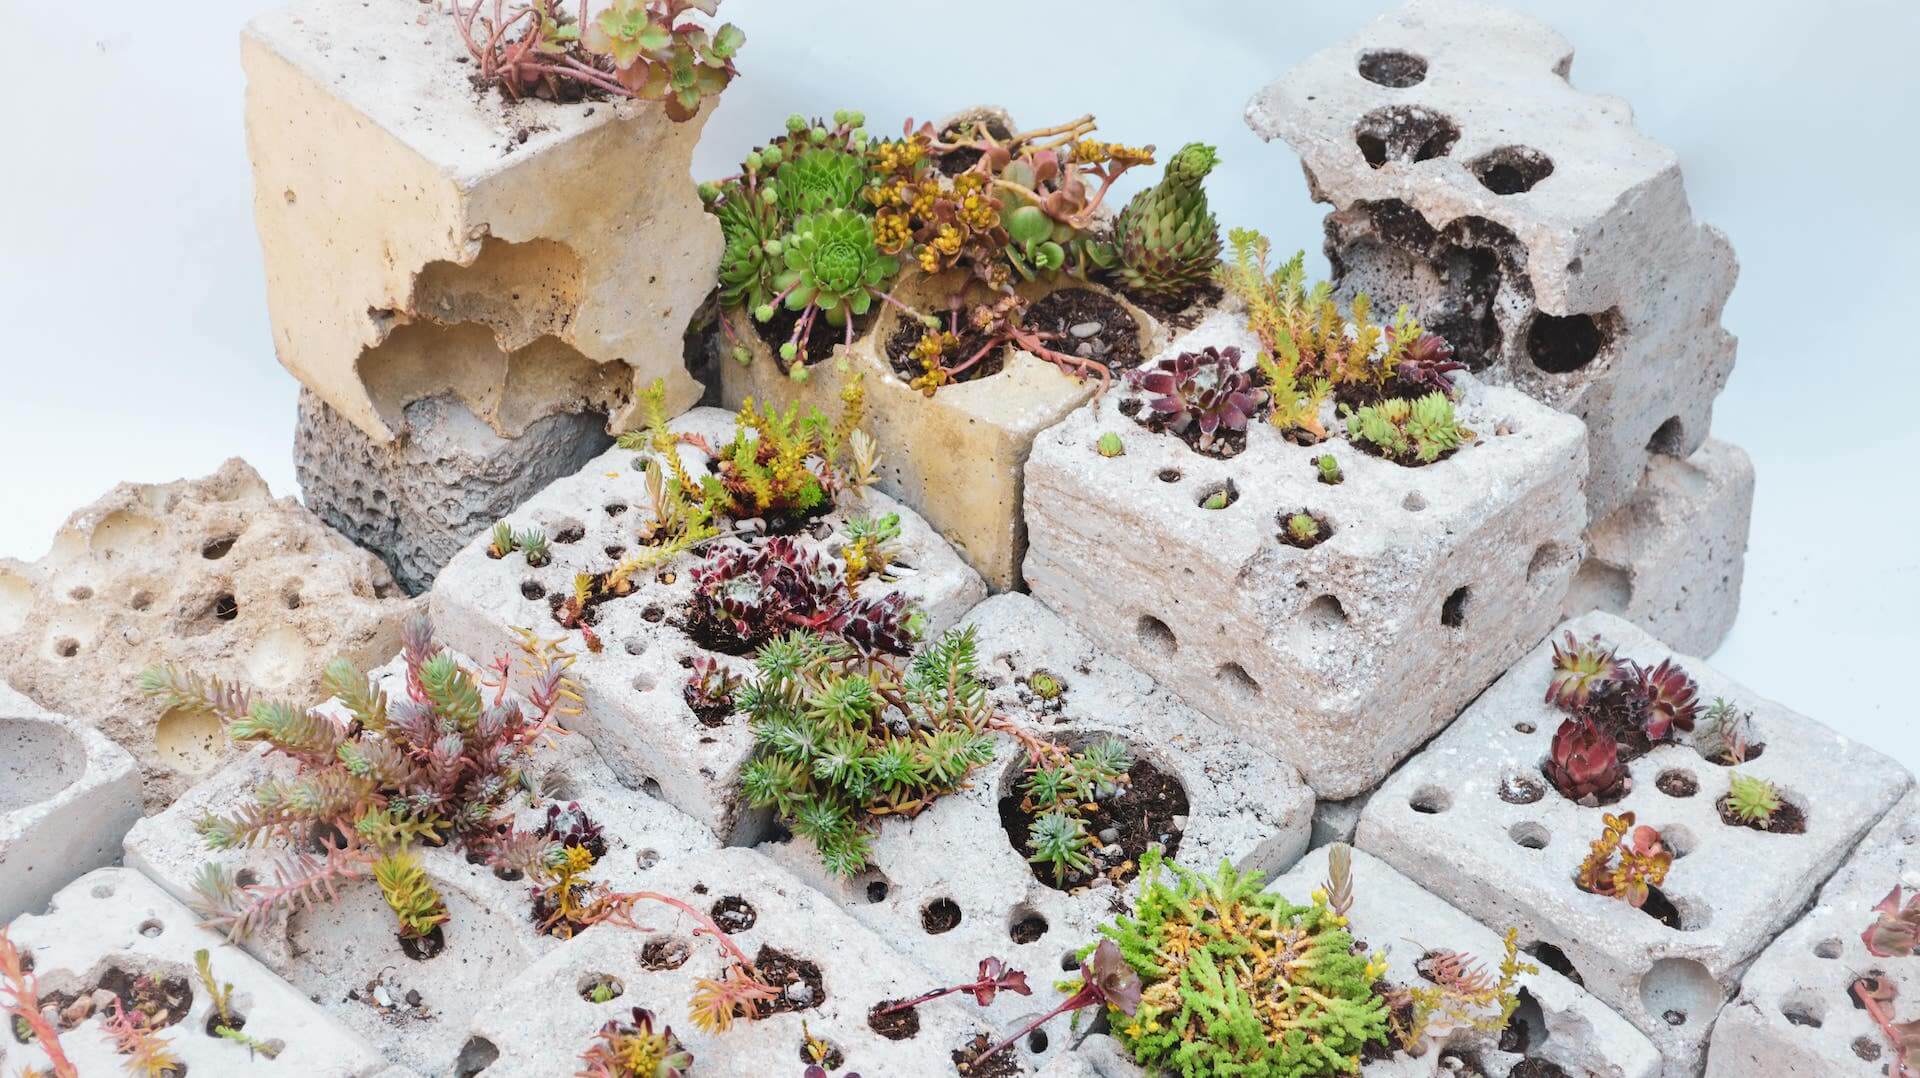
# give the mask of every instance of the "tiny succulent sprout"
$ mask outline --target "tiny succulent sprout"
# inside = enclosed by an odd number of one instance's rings
[[[1565,648],[1557,641],[1553,643],[1552,671],[1545,697],[1547,702],[1570,712],[1585,707],[1595,686],[1622,677],[1622,665],[1612,648],[1605,645],[1597,635],[1581,642],[1569,631],[1564,634]]]
[[[732,356],[734,360],[744,366],[752,364],[752,355],[750,351],[743,346],[736,345],[732,350]]]
[[[520,534],[517,540],[519,547],[524,553],[529,566],[540,567],[550,563],[551,553],[548,540],[543,531],[536,528],[531,528]]]
[[[518,540],[510,525],[504,522],[497,522],[492,529],[487,553],[490,558],[502,559],[518,548]]]
[[[1562,795],[1573,801],[1590,806],[1615,801],[1630,789],[1629,773],[1620,758],[1618,746],[1613,736],[1592,720],[1582,716],[1574,716],[1564,720],[1553,737],[1549,756],[1543,768],[1544,774]]]
[[[1328,847],[1328,876],[1314,897],[1316,901],[1323,901],[1335,916],[1345,918],[1350,911],[1354,898],[1354,888],[1351,871],[1352,863],[1352,847],[1344,842],[1335,842]]]
[[[1732,815],[1748,826],[1764,829],[1769,826],[1781,806],[1781,799],[1774,784],[1765,779],[1754,776],[1735,774],[1730,777],[1728,808]]]
[[[1109,431],[1102,434],[1096,444],[1096,450],[1102,457],[1113,458],[1125,454],[1124,444],[1119,434]]]
[[[1643,729],[1650,741],[1660,741],[1675,737],[1675,731],[1690,733],[1694,729],[1697,710],[1697,685],[1689,675],[1667,658],[1651,669],[1635,666],[1636,691],[1647,703]]]
[[[1318,521],[1310,514],[1303,512],[1291,514],[1286,523],[1287,533],[1298,543],[1310,543],[1319,538],[1321,529]]]
[[[1338,485],[1344,481],[1344,476],[1337,459],[1331,454],[1323,454],[1314,459],[1318,481],[1327,485]]]
[[[1231,497],[1226,490],[1212,492],[1202,503],[1202,507],[1209,510],[1219,510],[1227,508],[1231,503]]]
[[[1860,936],[1868,952],[1875,957],[1908,957],[1920,950],[1920,892],[1915,893],[1902,904],[1903,887],[1897,883],[1883,900],[1874,907],[1875,920]]]
[[[1753,731],[1750,713],[1740,709],[1725,699],[1716,697],[1703,713],[1692,739],[1695,749],[1706,758],[1734,765],[1746,762],[1753,748]]]
[[[1352,441],[1402,465],[1415,466],[1433,463],[1462,446],[1473,434],[1457,423],[1453,403],[1445,393],[1433,392],[1411,401],[1401,398],[1390,398],[1346,412],[1347,431]]]
[[[1053,675],[1045,671],[1037,671],[1028,678],[1028,686],[1042,701],[1051,701],[1060,697],[1064,690],[1062,683]]]

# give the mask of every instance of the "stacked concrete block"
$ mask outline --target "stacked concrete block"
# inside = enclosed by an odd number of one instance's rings
[[[199,924],[191,911],[134,870],[103,867],[61,889],[44,914],[23,916],[8,926],[8,937],[29,961],[42,1006],[52,1010],[62,1052],[81,1076],[125,1074],[131,1062],[106,1027],[120,1006],[132,1010],[144,998],[154,1006],[147,1018],[156,1039],[180,1066],[173,1072],[218,1078],[289,1074],[326,1078],[406,1078],[364,1037],[250,956]],[[55,1074],[42,1042],[17,1039],[10,1025],[0,1040],[0,1068],[7,1073]],[[196,955],[205,950],[212,976],[231,993],[224,1016],[196,970]],[[252,1044],[217,1034],[223,1026],[245,1035]]]
[[[420,587],[482,521],[461,511],[461,501],[522,498],[539,486],[550,459],[590,454],[631,423],[639,390],[663,378],[675,412],[693,404],[701,391],[681,363],[683,329],[711,286],[723,242],[689,178],[691,155],[710,109],[688,123],[672,123],[658,102],[508,100],[492,87],[478,87],[454,13],[407,0],[301,0],[253,20],[243,36],[248,140],[276,356],[318,399],[304,407],[299,469],[311,505],[358,540],[378,541],[410,587]],[[459,478],[451,504],[416,504],[415,462],[426,460]],[[444,397],[425,417],[410,406]]]
[[[1044,433],[1028,462],[1026,508],[1031,544],[1024,571],[1032,592],[1114,656],[1151,675],[1252,745],[1292,762],[1321,799],[1348,799],[1372,788],[1553,626],[1580,556],[1584,515],[1585,438],[1578,422],[1515,391],[1462,379],[1458,416],[1478,439],[1437,463],[1411,468],[1364,452],[1341,435],[1313,447],[1294,445],[1265,421],[1250,423],[1244,450],[1226,460],[1201,454],[1176,435],[1152,432],[1135,418],[1143,401],[1132,391],[1113,392]],[[1240,311],[1225,307],[1171,345],[1167,353],[1236,347],[1249,356],[1260,350]],[[1316,513],[1324,540],[1303,550],[1283,540],[1289,517]],[[1338,460],[1344,482],[1321,483],[1313,460],[1328,453]],[[1125,452],[1109,458],[1096,449],[1106,433],[1118,434]],[[1339,429],[1328,406],[1327,429]]]
[[[75,875],[116,861],[125,832],[142,815],[139,770],[132,757],[93,728],[49,712],[0,682],[0,923],[38,909]]]
[[[733,1075],[801,1074],[809,1036],[823,1040],[839,1061],[833,1073],[929,1076],[960,1073],[955,1065],[987,1047],[985,1027],[966,1005],[946,999],[915,1008],[907,1021],[875,1024],[870,1015],[883,1002],[907,998],[925,990],[924,973],[880,941],[828,899],[748,849],[724,849],[660,872],[649,888],[711,914],[779,996],[770,1008],[755,1018],[738,1018],[722,1032],[702,1029],[690,1019],[690,1001],[700,980],[719,977],[727,959],[700,922],[661,902],[643,901],[635,907],[636,930],[610,924],[589,929],[510,980],[475,1018],[464,1054],[474,1062],[487,1061],[486,1078],[538,1078],[573,1073],[604,1022],[629,1019],[634,1006],[645,1007],[673,1031],[694,1057],[694,1074]],[[618,988],[604,1003],[591,999],[592,985]]]
[[[167,664],[256,686],[272,695],[315,696],[324,665],[337,656],[370,666],[393,655],[411,607],[377,558],[357,549],[290,498],[276,499],[254,469],[236,457],[207,477],[164,484],[122,484],[68,518],[45,557],[31,564],[0,558],[0,676],[36,701],[95,728],[133,755],[141,766],[147,811],[157,811],[228,757],[228,747],[217,720],[164,709],[139,691],[139,674],[148,665]]]
[[[1625,101],[1575,90],[1568,80],[1573,48],[1533,18],[1463,0],[1415,0],[1339,45],[1320,52],[1254,97],[1247,122],[1264,139],[1283,138],[1301,157],[1312,197],[1329,204],[1327,251],[1341,293],[1368,292],[1385,311],[1401,303],[1454,344],[1459,356],[1489,380],[1508,383],[1587,422],[1592,470],[1588,491],[1590,517],[1602,520],[1632,499],[1654,455],[1691,456],[1707,439],[1713,402],[1732,369],[1735,343],[1719,322],[1736,274],[1734,254],[1722,234],[1692,218],[1675,153],[1637,131]]]
[[[690,571],[713,547],[677,558],[636,579],[632,594],[597,605],[592,629],[602,650],[581,652],[569,673],[582,688],[586,714],[569,722],[591,740],[627,784],[646,788],[704,823],[723,839],[751,840],[756,822],[743,813],[737,791],[739,772],[753,750],[753,739],[741,715],[703,721],[689,708],[684,691],[694,659],[711,659],[740,674],[750,670],[751,657],[716,653],[693,641],[681,624],[693,587]],[[506,520],[517,532],[539,527],[552,542],[550,564],[534,568],[519,554],[493,559],[482,535],[448,564],[429,599],[435,622],[447,643],[458,650],[497,649],[520,626],[554,637],[563,631],[555,621],[553,601],[571,591],[576,574],[608,571],[640,543],[638,532],[649,515],[644,472],[651,450],[612,450],[596,458],[572,477],[556,482]],[[837,508],[794,537],[804,548],[837,560],[847,522],[853,516],[900,514],[896,580],[862,582],[862,597],[898,592],[928,611],[929,632],[940,632],[986,595],[983,581],[920,517],[883,494],[868,492],[864,501],[847,494]],[[724,447],[734,433],[733,413],[700,408],[674,421],[673,429]],[[676,448],[690,474],[705,474],[708,458],[689,444]]]
[[[1486,924],[1517,926],[1528,948],[1579,974],[1588,990],[1626,1017],[1661,1049],[1667,1078],[1699,1075],[1714,1022],[1744,968],[1794,917],[1852,847],[1912,785],[1898,764],[1744,688],[1701,661],[1673,651],[1627,622],[1595,612],[1563,626],[1579,640],[1597,634],[1624,657],[1648,666],[1670,658],[1696,680],[1701,702],[1722,698],[1750,714],[1756,750],[1737,772],[1771,781],[1805,822],[1801,833],[1773,833],[1725,822],[1719,805],[1729,792],[1732,769],[1715,763],[1690,744],[1664,743],[1630,763],[1631,788],[1619,802],[1593,808],[1570,801],[1551,787],[1540,770],[1563,714],[1543,700],[1552,665],[1552,644],[1544,642],[1480,697],[1453,726],[1404,766],[1373,796],[1360,821],[1357,844]],[[1666,916],[1576,887],[1577,868],[1603,829],[1603,815],[1628,812],[1656,832],[1676,857],[1660,891]]]
[[[339,889],[336,901],[276,915],[268,925],[241,942],[248,951],[396,1061],[424,1074],[447,1074],[462,1045],[466,1023],[491,990],[561,942],[540,932],[531,907],[534,885],[512,873],[497,872],[453,845],[415,851],[451,916],[441,929],[445,948],[421,959],[400,944],[391,911],[371,877],[358,879]],[[713,847],[707,831],[685,815],[622,784],[582,737],[568,736],[539,751],[525,771],[529,789],[507,804],[517,830],[532,830],[544,822],[549,806],[576,803],[603,828],[608,848],[590,875],[623,891],[650,885],[660,867]],[[186,794],[165,813],[141,821],[126,837],[126,863],[145,873],[182,901],[194,901],[196,878],[210,862],[266,882],[288,851],[267,846],[217,852],[206,847],[195,822],[209,815],[228,815],[248,804],[261,781],[293,775],[292,760],[262,749],[246,754]],[[404,664],[398,660],[377,672],[390,699],[406,695]],[[332,701],[322,711],[345,723],[348,715]]]
[[[1569,589],[1564,608],[1569,619],[1596,609],[1633,621],[1677,650],[1690,654],[1709,655],[1722,643],[1738,612],[1754,490],[1754,474],[1750,457],[1737,446],[1711,439],[1689,458],[1656,456],[1632,501],[1587,530],[1587,554]]]
[[[1875,908],[1898,886],[1902,905],[1920,881],[1920,797],[1910,793],[1877,825],[1821,890],[1817,902],[1759,956],[1743,975],[1738,994],[1717,1021],[1707,1062],[1707,1078],[1742,1078],[1763,1073],[1774,1078],[1870,1078],[1899,1071],[1889,1064],[1900,1054],[1863,1004],[1854,986],[1865,977],[1874,977],[1895,992],[1880,1008],[1890,1023],[1910,1022],[1920,1006],[1920,958],[1870,953],[1861,932],[1876,920]]]
[[[1029,864],[1025,830],[1005,823],[1005,811],[1020,800],[1028,760],[1010,738],[964,789],[945,795],[918,816],[884,821],[874,834],[869,869],[854,878],[833,877],[821,866],[817,850],[805,838],[761,846],[761,851],[830,897],[899,952],[914,958],[928,987],[970,979],[981,959],[992,954],[1033,975],[1034,996],[1003,995],[982,1015],[1005,1035],[1064,998],[1050,987],[1062,962],[1092,938],[1096,927],[1128,904],[1136,887],[1104,877],[1066,889],[1053,887],[1045,869]],[[1141,673],[1102,653],[1051,611],[1027,596],[1002,595],[980,604],[962,623],[977,632],[983,674],[993,682],[987,698],[1002,715],[1072,748],[1114,736],[1129,745],[1133,755],[1176,781],[1187,797],[1187,811],[1165,822],[1165,849],[1179,862],[1210,872],[1224,860],[1272,875],[1293,864],[1306,848],[1313,798],[1291,767],[1248,747]],[[1066,1039],[1056,1037],[1012,1049],[1039,1065],[1054,1057]],[[1032,688],[1038,674],[1059,685],[1059,694],[1048,700]]]

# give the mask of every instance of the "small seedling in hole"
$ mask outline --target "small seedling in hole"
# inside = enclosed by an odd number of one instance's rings
[[[612,984],[606,981],[601,981],[591,988],[589,996],[590,1001],[597,1004],[604,1004],[616,998]]]
[[[1728,806],[1734,816],[1749,826],[1765,828],[1771,824],[1774,814],[1781,808],[1781,800],[1776,787],[1769,781],[1758,777],[1736,774],[1731,776]]]
[[[267,1059],[275,1059],[281,1050],[278,1045],[256,1039],[239,1028],[231,1009],[233,984],[217,982],[210,968],[210,952],[204,948],[196,951],[194,956],[199,976],[215,1006],[219,1021],[211,1026],[214,1035],[244,1046],[252,1053]]]
[[[1046,671],[1037,671],[1028,678],[1028,686],[1041,700],[1050,702],[1060,697],[1065,688],[1058,679]]]
[[[527,564],[532,567],[541,567],[547,565],[551,559],[549,544],[544,532],[536,528],[530,528],[518,536],[518,543],[526,558]]]
[[[1330,454],[1323,454],[1314,460],[1319,482],[1328,485],[1338,485],[1344,481],[1344,476],[1336,458]]]
[[[1109,431],[1102,434],[1098,440],[1096,447],[1097,452],[1103,457],[1112,458],[1123,455],[1125,451],[1124,443],[1117,433]]]
[[[1202,502],[1202,507],[1209,510],[1220,510],[1226,508],[1231,501],[1228,491],[1220,490],[1212,493]]]
[[[1022,808],[1033,815],[1027,842],[1030,863],[1051,866],[1056,886],[1064,886],[1069,873],[1084,873],[1093,866],[1089,851],[1096,846],[1083,814],[1101,796],[1102,787],[1117,787],[1125,782],[1133,763],[1125,743],[1116,738],[1105,738],[1072,755],[1059,754],[1052,761],[1035,767],[1027,776]]]
[[[1294,513],[1287,521],[1286,527],[1289,534],[1297,543],[1313,543],[1320,535],[1321,529],[1317,519],[1306,513]]]
[[[506,522],[498,522],[493,527],[487,552],[489,557],[495,559],[504,558],[517,548],[518,540],[511,527]]]
[[[911,1009],[917,1006],[948,995],[964,992],[972,996],[980,1007],[991,1006],[998,993],[1004,991],[1023,996],[1031,995],[1025,972],[1008,967],[1000,958],[990,956],[979,963],[977,980],[933,990],[916,997],[891,1004],[877,1011],[877,1015],[885,1015]]]

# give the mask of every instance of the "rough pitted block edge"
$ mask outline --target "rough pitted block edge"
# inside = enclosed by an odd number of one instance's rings
[[[1736,261],[1724,235],[1693,220],[1675,154],[1635,130],[1625,101],[1576,91],[1567,80],[1573,51],[1563,37],[1531,17],[1459,0],[1415,0],[1342,44],[1320,52],[1256,95],[1246,111],[1249,124],[1263,139],[1283,138],[1300,154],[1314,198],[1331,204],[1327,249],[1342,291],[1367,290],[1386,310],[1404,302],[1489,369],[1487,374],[1585,419],[1590,429],[1590,515],[1600,519],[1630,500],[1653,453],[1687,456],[1700,447],[1710,427],[1712,402],[1732,370],[1735,342],[1719,322],[1736,274]],[[1527,189],[1512,190],[1511,175],[1483,184],[1478,175],[1519,151],[1550,159],[1551,171]],[[1407,85],[1386,85],[1362,76],[1385,50],[1411,54],[1423,61],[1423,77]],[[1371,167],[1357,137],[1363,127],[1387,140],[1381,167]],[[1557,359],[1554,342],[1582,345]]]
[[[626,783],[652,792],[706,824],[722,839],[752,839],[758,824],[740,809],[738,777],[754,746],[743,716],[734,715],[709,728],[688,708],[683,691],[692,659],[707,655],[737,673],[750,670],[750,658],[721,655],[699,648],[676,623],[693,590],[690,571],[708,552],[695,552],[638,579],[634,594],[601,604],[595,631],[604,646],[597,654],[584,650],[579,633],[566,633],[579,657],[569,672],[585,697],[584,715],[568,723],[587,736]],[[638,548],[637,529],[649,513],[643,471],[651,451],[614,449],[594,459],[573,476],[556,482],[506,519],[517,530],[540,527],[552,541],[572,527],[584,533],[576,542],[553,542],[551,564],[532,570],[519,553],[498,560],[487,556],[487,535],[477,536],[445,569],[429,599],[436,625],[450,646],[471,653],[487,653],[511,639],[514,627],[528,627],[545,636],[562,635],[546,596],[570,592],[575,573],[609,571],[619,559],[606,550]],[[931,634],[952,624],[987,593],[983,581],[920,517],[883,494],[870,491],[864,504],[849,501],[795,537],[803,546],[836,558],[844,525],[854,515],[900,514],[899,579],[884,590],[897,591],[927,609]],[[699,408],[673,422],[675,431],[702,434],[717,448],[732,439],[733,413]],[[703,453],[682,444],[682,464],[696,475],[706,465]],[[862,596],[884,594],[863,584]]]
[[[79,878],[56,894],[46,914],[21,916],[7,928],[13,943],[30,956],[41,994],[91,992],[108,969],[163,978],[185,978],[193,999],[186,1015],[160,1032],[168,1047],[196,1078],[240,1078],[262,1074],[269,1068],[244,1045],[209,1034],[219,1016],[195,969],[195,951],[208,950],[213,976],[230,986],[247,1035],[284,1045],[279,1058],[314,1078],[400,1078],[370,1042],[219,935],[199,925],[193,913],[135,870],[104,867]],[[99,1012],[59,1036],[62,1047],[81,1075],[125,1074],[127,1057],[118,1053]],[[38,1045],[20,1045],[10,1033],[0,1036],[0,1068],[13,1075],[33,1065],[52,1073]]]
[[[1733,624],[1739,608],[1755,483],[1752,461],[1743,449],[1711,438],[1687,460],[1656,455],[1633,501],[1587,531],[1588,554],[1569,589],[1564,615],[1572,618],[1595,608],[1633,621],[1681,652],[1705,656],[1716,650]]]
[[[1773,781],[1808,816],[1804,835],[1776,835],[1723,824],[1715,805],[1728,790],[1729,770],[1708,762],[1688,744],[1664,744],[1631,764],[1632,789],[1622,801],[1602,808],[1581,807],[1554,792],[1539,770],[1563,715],[1542,700],[1551,670],[1551,641],[1535,648],[1427,749],[1404,764],[1372,798],[1360,821],[1358,845],[1489,924],[1518,925],[1525,945],[1547,944],[1563,953],[1591,992],[1625,1016],[1661,1049],[1668,1078],[1698,1075],[1715,1016],[1747,963],[1792,919],[1857,841],[1912,785],[1908,774],[1891,760],[1744,688],[1703,661],[1673,652],[1634,625],[1598,612],[1564,625],[1580,639],[1597,633],[1623,656],[1648,665],[1670,657],[1698,682],[1701,701],[1722,697],[1750,712],[1762,754],[1737,770]],[[1679,931],[1616,899],[1584,893],[1573,884],[1578,865],[1602,828],[1602,814],[1631,811],[1679,853],[1662,888],[1684,925]],[[1669,797],[1655,783],[1668,770],[1693,776],[1699,791],[1690,797]],[[1545,793],[1533,803],[1512,804],[1500,795],[1521,777],[1539,785]]]
[[[0,681],[0,922],[38,909],[74,875],[115,862],[123,836],[141,814],[140,776],[134,758],[91,727],[47,711]]]
[[[1526,1058],[1559,1065],[1565,1073],[1600,1078],[1655,1078],[1660,1072],[1660,1057],[1650,1042],[1617,1014],[1560,974],[1544,968],[1519,977],[1521,1004],[1512,1021],[1526,1032],[1524,1052],[1501,1051],[1499,1036],[1460,1030],[1416,1059],[1399,1052],[1364,1067],[1365,1078],[1441,1078],[1460,1073],[1442,1057],[1456,1055],[1478,1059],[1488,1078],[1504,1078]],[[1385,979],[1391,984],[1426,984],[1415,968],[1425,949],[1447,949],[1471,955],[1495,970],[1503,954],[1504,928],[1484,926],[1363,851],[1355,851],[1352,861],[1355,901],[1349,916],[1354,937],[1389,958]],[[1079,1048],[1095,1078],[1142,1078],[1143,1071],[1111,1036],[1096,1036]],[[1267,888],[1303,903],[1327,876],[1327,851],[1320,848]]]
[[[456,398],[442,394],[406,406],[407,432],[397,441],[378,444],[308,389],[301,389],[294,441],[295,470],[307,508],[359,545],[379,555],[410,594],[420,594],[461,547],[557,478],[573,473],[611,445],[602,413],[574,413],[546,416],[531,422],[519,437],[505,438],[482,422]]]
[[[1322,799],[1345,799],[1370,789],[1552,627],[1581,552],[1585,440],[1579,423],[1514,391],[1461,380],[1459,414],[1480,440],[1438,463],[1410,468],[1364,453],[1340,434],[1315,447],[1294,446],[1265,421],[1249,425],[1246,450],[1226,461],[1199,454],[1177,436],[1152,433],[1119,410],[1127,391],[1115,391],[1042,434],[1026,467],[1030,545],[1024,573],[1033,593],[1109,653],[1152,675],[1247,741],[1292,763]],[[1259,347],[1237,309],[1212,313],[1164,354],[1230,345],[1251,356]],[[1319,512],[1332,527],[1331,537],[1306,551],[1280,542],[1283,514]],[[1319,483],[1313,460],[1333,454],[1346,478],[1339,486]],[[1106,459],[1095,448],[1106,431],[1122,438],[1124,454]],[[1225,509],[1207,510],[1201,503],[1222,489],[1233,499]]]
[[[1896,1053],[1852,994],[1854,979],[1869,973],[1880,975],[1897,990],[1889,1014],[1897,1023],[1911,1020],[1920,1001],[1920,964],[1911,958],[1873,956],[1867,951],[1860,934],[1874,919],[1873,909],[1896,884],[1904,887],[1903,901],[1920,882],[1920,794],[1908,793],[1868,835],[1822,889],[1816,903],[1757,958],[1743,976],[1738,995],[1725,1007],[1715,1027],[1707,1062],[1706,1078],[1742,1078],[1763,1073],[1772,1078],[1879,1078]]]
[[[919,816],[883,822],[875,833],[870,868],[850,880],[831,877],[821,865],[814,845],[802,838],[760,847],[761,852],[841,904],[853,917],[922,967],[930,984],[969,980],[981,958],[993,954],[1031,974],[1034,996],[1001,995],[981,1016],[1004,1037],[1065,998],[1052,988],[1062,962],[1137,892],[1137,885],[1096,887],[1069,894],[1040,881],[1001,823],[1000,801],[1019,798],[1026,757],[1017,745],[1005,738],[993,761],[974,774],[968,787],[943,797]],[[1273,875],[1294,863],[1305,849],[1313,798],[1291,767],[1246,746],[1139,672],[1096,650],[1087,639],[1029,596],[1008,594],[988,599],[965,618],[962,625],[976,629],[983,676],[993,679],[988,698],[1002,714],[1041,734],[1075,747],[1108,735],[1121,737],[1139,757],[1179,780],[1190,802],[1175,859],[1207,871],[1225,859]],[[944,899],[961,913],[957,927],[931,935],[923,922],[924,910]],[[1051,704],[1036,697],[1028,682],[1040,670],[1052,675],[1065,689]],[[1058,1055],[1068,1038],[1053,1035],[1039,1053],[1025,1042],[1013,1049],[1037,1065]],[[1044,925],[1038,938],[1021,944],[1011,936],[1016,924],[1032,930],[1035,917]]]
[[[560,942],[539,932],[531,917],[531,882],[503,877],[451,845],[417,850],[421,862],[449,909],[444,952],[424,962],[410,958],[398,945],[391,912],[371,878],[354,880],[341,889],[338,901],[289,917],[282,914],[244,944],[250,952],[383,1050],[389,1057],[426,1074],[447,1074],[467,1020],[491,988]],[[707,830],[671,807],[623,787],[582,736],[567,736],[536,754],[526,773],[542,797],[520,796],[510,804],[516,828],[531,829],[543,822],[548,806],[576,801],[602,827],[609,847],[590,875],[622,891],[648,886],[658,867],[714,847]],[[126,837],[126,860],[184,902],[193,900],[195,878],[209,862],[268,881],[287,851],[278,846],[221,852],[207,849],[194,823],[204,815],[233,813],[263,777],[292,775],[291,761],[257,748],[188,792],[165,813],[140,821]],[[404,662],[397,659],[377,672],[390,699],[406,698]],[[324,709],[341,722],[348,718],[336,700]],[[418,1007],[403,1002],[410,989],[422,998]],[[382,992],[394,1005],[375,1005]]]
[[[920,1031],[909,1039],[890,1041],[869,1028],[868,1012],[881,1002],[911,997],[929,988],[922,970],[889,949],[837,905],[749,849],[729,848],[661,870],[648,886],[706,911],[727,898],[743,898],[753,911],[753,925],[730,935],[756,963],[766,947],[817,965],[826,997],[813,1007],[737,1022],[724,1033],[704,1033],[689,1018],[688,1001],[698,979],[719,975],[722,957],[713,940],[694,936],[695,921],[663,904],[642,901],[634,914],[645,934],[610,925],[593,928],[550,953],[494,993],[472,1023],[472,1040],[499,1054],[487,1078],[539,1078],[570,1073],[600,1026],[610,1018],[626,1018],[634,1005],[645,1006],[674,1031],[695,1057],[697,1072],[724,1075],[798,1074],[802,1069],[802,1027],[841,1050],[847,1071],[879,1076],[933,1076],[956,1073],[950,1054],[987,1029],[971,1012],[946,999],[918,1007]],[[674,969],[649,969],[640,944],[654,939],[687,945],[692,957]],[[582,988],[607,975],[621,983],[622,995],[601,1005],[582,998]]]

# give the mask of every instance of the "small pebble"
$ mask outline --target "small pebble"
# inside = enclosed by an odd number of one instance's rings
[[[1103,844],[1114,844],[1118,842],[1120,836],[1116,827],[1109,827],[1099,832],[1098,837]]]
[[[391,1008],[393,1004],[392,998],[384,984],[375,984],[372,994],[377,1005],[383,1008]]]
[[[1089,889],[1096,889],[1109,888],[1114,886],[1113,882],[1109,877],[1102,875],[1095,878],[1089,885]]]
[[[1075,346],[1075,354],[1082,357],[1090,357],[1092,354],[1092,347],[1090,343],[1084,341]]]
[[[1176,831],[1183,831],[1187,825],[1188,821],[1188,817],[1183,815],[1177,815],[1172,818],[1171,825],[1172,829]]]
[[[1110,860],[1119,860],[1125,856],[1125,851],[1117,844],[1109,844],[1101,849],[1100,853],[1106,858]]]
[[[1069,332],[1073,337],[1083,339],[1090,338],[1102,332],[1104,328],[1103,322],[1095,321],[1087,321],[1070,326]]]
[[[789,1000],[797,1004],[803,1005],[811,1003],[813,999],[813,991],[810,985],[804,981],[797,981],[787,986],[784,993]]]

